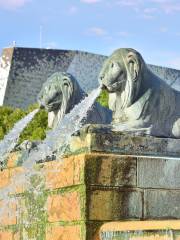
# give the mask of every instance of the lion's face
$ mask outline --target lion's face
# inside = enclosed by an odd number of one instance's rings
[[[136,50],[127,48],[123,48],[121,49],[117,49],[105,62],[103,66],[99,76],[99,80],[104,87],[111,93],[117,93],[119,97],[120,95],[121,101],[121,108],[124,108],[130,106],[136,99],[138,95],[141,83],[141,69],[143,65],[144,67],[144,61],[141,56]]]
[[[68,94],[64,94],[69,86],[70,80],[68,75],[64,73],[55,73],[44,83],[40,92],[38,96],[38,101],[40,105],[40,106],[45,107],[45,108],[48,112],[55,111],[59,110],[61,108],[65,97],[67,98],[71,96],[68,96]],[[66,99],[66,102],[68,102],[68,99]]]
[[[109,92],[123,91],[125,85],[127,73],[126,73],[124,65],[120,58],[117,62],[117,60],[112,58],[110,58],[106,60],[100,73],[99,77],[101,84],[105,86]]]
[[[45,109],[49,112],[56,110],[57,110],[61,107],[62,101],[62,92],[56,84],[51,81],[49,81],[44,84],[40,92],[38,97],[38,101],[41,106],[45,107]]]

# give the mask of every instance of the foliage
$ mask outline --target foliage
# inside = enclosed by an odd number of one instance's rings
[[[3,139],[4,135],[7,134],[10,129],[12,129],[15,123],[22,118],[32,111],[32,110],[37,108],[37,104],[35,104],[30,106],[27,110],[19,109],[20,108],[15,109],[11,107],[3,106],[5,107],[0,107],[0,139]],[[45,110],[40,110],[33,119],[24,130],[21,135],[20,138],[20,142],[22,142],[27,139],[32,140],[37,140],[44,139],[46,134],[47,124],[47,114]]]
[[[22,142],[27,139],[32,141],[35,140],[40,140],[44,139],[46,135],[47,125],[48,124],[47,119],[47,112],[44,110],[40,110],[35,116],[33,120],[29,123],[27,127],[25,128],[20,137],[20,142]],[[28,109],[28,113],[32,111],[32,110],[36,108],[37,107],[33,108],[32,106]]]
[[[36,170],[36,174],[32,175],[30,179],[30,188],[24,192],[24,196],[25,204],[22,215],[23,220],[28,224],[24,225],[24,233],[26,234],[27,238],[28,239],[32,239],[41,240],[45,239],[46,227],[47,218],[47,214],[45,210],[46,209],[45,207],[47,199],[47,192],[45,192],[45,180],[42,176],[42,174],[40,171]]]
[[[108,97],[109,99],[108,92],[106,90],[102,90],[100,95],[97,99],[97,103],[98,102],[103,106],[108,108]]]

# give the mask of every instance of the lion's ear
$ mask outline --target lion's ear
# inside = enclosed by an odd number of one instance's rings
[[[140,70],[140,64],[138,56],[133,52],[129,52],[131,53],[128,53],[127,57],[128,67],[132,80],[135,81],[138,79],[139,72]]]

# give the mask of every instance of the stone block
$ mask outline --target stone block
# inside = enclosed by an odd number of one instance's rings
[[[76,185],[81,184],[85,184],[85,163],[86,159],[85,156],[87,155],[83,154],[79,154],[81,155],[77,155],[75,156],[74,167],[74,177],[73,184]]]
[[[139,157],[137,161],[137,169],[138,169],[137,173],[138,177],[137,176],[138,180],[137,186],[143,188],[154,188],[175,189],[180,189],[180,161],[171,159],[166,159],[149,157],[143,158]]]
[[[13,235],[13,233],[12,232],[4,231],[0,231],[0,240],[14,240]],[[17,238],[17,240],[18,240],[18,239]]]
[[[48,228],[46,232],[46,240],[79,240],[85,240],[85,238],[82,234],[81,230],[81,226],[79,225],[73,225],[71,226],[54,226],[48,227]]]
[[[99,230],[103,223],[102,221],[87,221],[86,224],[86,240],[99,240]]]
[[[21,240],[20,233],[21,232],[15,232],[13,236],[13,240]]]
[[[134,219],[138,219],[142,218],[142,210],[143,206],[142,199],[142,192],[138,190],[130,189],[129,189],[108,188],[104,189],[94,189],[88,190],[87,196],[89,197],[88,202],[88,220],[99,220],[103,221],[107,220],[111,221],[131,218]]]
[[[61,193],[63,194],[49,196],[47,202],[48,220],[49,222],[66,221],[71,221],[82,220],[83,217],[81,213],[81,208],[85,206],[81,206],[82,200],[79,192],[69,192],[67,193]]]
[[[73,185],[73,158],[72,158],[63,159],[63,160],[48,162],[44,164],[44,165],[46,180],[46,188],[50,189],[54,189],[62,187],[67,186]]]
[[[110,154],[88,154],[90,155],[86,155],[86,184],[89,185],[93,185],[114,186],[136,186],[136,158],[132,157],[121,156]]]
[[[15,167],[17,168],[13,168],[9,170],[10,172],[10,184],[12,184],[12,189],[11,194],[17,194],[22,193],[24,192],[26,187],[25,188],[25,183],[23,181],[24,178],[19,176],[22,174],[23,174],[24,170],[22,167]],[[15,179],[15,181],[12,180]]]
[[[173,235],[174,239],[172,240],[180,240],[180,231],[173,231]]]
[[[7,168],[10,168],[18,166],[17,165],[17,163],[21,153],[19,152],[11,152],[8,157],[7,162]]]
[[[84,151],[82,152],[89,152],[90,150],[90,148],[89,148],[91,144],[91,136],[90,134],[86,134],[88,135],[78,137],[76,136],[74,137],[73,135],[69,144],[69,149],[70,147],[71,152],[76,153],[80,151],[80,152]]]
[[[15,200],[11,202],[12,201],[2,200],[0,202],[0,207],[1,211],[0,218],[0,226],[14,225],[17,224],[17,211],[18,201],[16,198]]]
[[[168,234],[171,235],[172,233],[172,231],[179,231],[180,229],[180,220],[169,220],[171,219],[165,220],[144,220],[140,221],[138,220],[134,221],[131,219],[128,221],[117,221],[107,222],[101,225],[99,230],[98,231],[99,233],[108,232],[115,232],[113,233],[120,232],[124,232],[122,231],[130,232],[134,232],[139,231],[143,232],[154,231],[160,231],[158,230],[164,231]]]
[[[144,199],[144,217],[148,219],[152,218],[153,219],[157,218],[158,219],[170,219],[174,218],[175,219],[179,219],[180,217],[180,191],[172,190],[145,190]]]
[[[22,225],[21,229],[20,238],[19,236],[18,240],[45,240],[46,236],[46,223],[40,223],[32,221],[32,220],[30,217],[29,219],[24,221],[24,225]],[[26,224],[27,223],[29,224]]]
[[[10,182],[10,174],[8,169],[4,169],[3,171],[0,171],[0,188],[4,188],[4,187],[8,186],[8,185]]]
[[[79,144],[74,148],[74,144],[70,144],[70,150],[73,152],[77,152],[81,151],[92,152],[114,153],[118,154],[146,156],[162,156],[160,157],[169,156],[179,158],[180,154],[180,147],[179,149],[180,139],[161,138],[149,136],[141,135],[142,134],[137,135],[132,132],[125,132],[116,130],[111,127],[113,126],[105,125],[96,125],[94,124],[81,130],[81,135],[73,137],[72,141],[73,143],[77,141]]]
[[[55,189],[79,184],[83,182],[83,176],[81,176],[81,173],[83,173],[84,163],[84,155],[79,155],[77,156],[73,156],[57,161],[47,162],[44,164],[46,183],[46,188],[51,189]]]

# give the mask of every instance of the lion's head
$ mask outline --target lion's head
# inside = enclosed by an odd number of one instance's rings
[[[105,62],[99,75],[99,80],[104,87],[111,93],[116,93],[120,95],[121,95],[122,101],[122,108],[124,108],[130,106],[135,100],[138,94],[141,82],[141,75],[142,71],[141,71],[145,64],[143,59],[139,53],[136,50],[127,48],[121,48],[123,49],[118,49],[115,51],[113,53]]]
[[[50,76],[47,80],[43,85],[41,90],[38,96],[38,100],[40,107],[44,107],[49,113],[53,113],[54,118],[56,118],[56,123],[60,121],[65,114],[69,112],[74,106],[75,104],[79,103],[80,99],[84,96],[84,93],[75,79],[71,74],[63,72],[57,72]],[[54,119],[50,121],[49,127],[54,127],[52,121],[54,122]],[[51,114],[48,115],[51,116]]]

